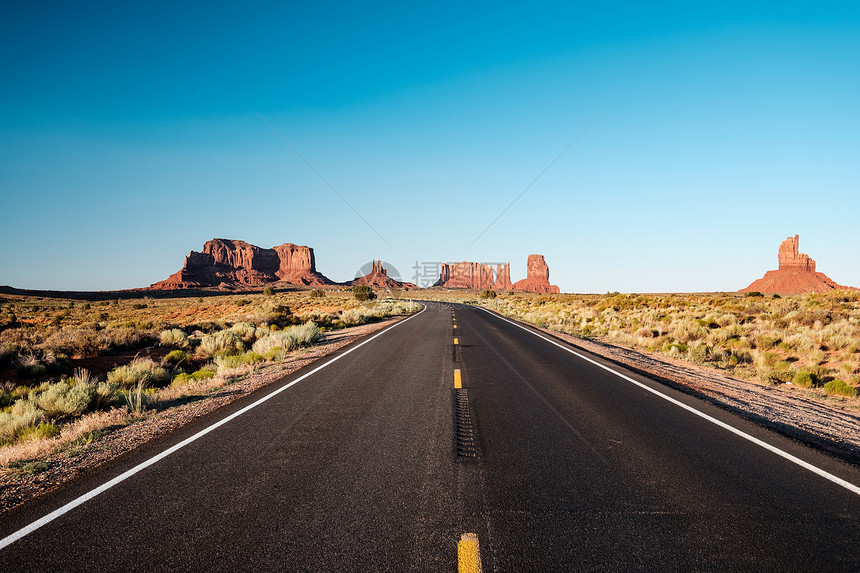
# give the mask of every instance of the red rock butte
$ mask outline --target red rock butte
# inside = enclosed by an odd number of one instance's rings
[[[286,243],[270,249],[264,249],[243,241],[223,239],[213,239],[205,243],[202,252],[191,251],[186,258],[182,269],[165,280],[154,284],[150,288],[154,290],[164,290],[228,286],[257,287],[279,282],[297,285],[321,286],[336,284],[316,271],[313,248]]]
[[[778,269],[769,271],[761,278],[738,292],[756,292],[779,294],[823,293],[835,290],[857,290],[856,288],[839,285],[822,273],[816,271],[816,262],[807,254],[799,252],[799,235],[785,239],[780,245],[778,252]]]
[[[398,281],[388,276],[387,270],[384,267],[381,260],[374,260],[372,264],[372,268],[371,272],[352,281],[352,285],[367,285],[373,287],[388,289],[417,288],[415,284]]]
[[[441,286],[449,288],[455,288],[509,290],[543,293],[559,293],[559,286],[549,284],[549,269],[542,255],[530,255],[528,259],[527,278],[512,284],[510,277],[510,263],[498,264],[494,270],[491,265],[464,261],[459,263],[441,264],[440,271],[440,277],[434,286]]]
[[[519,281],[513,284],[513,290],[541,293],[559,293],[561,289],[556,285],[549,284],[549,269],[543,255],[536,254],[528,255],[527,266],[527,278]]]

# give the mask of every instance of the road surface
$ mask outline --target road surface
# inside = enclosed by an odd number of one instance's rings
[[[50,495],[5,516],[0,526],[0,571],[133,571],[212,570],[341,571],[457,571],[460,537],[473,533],[484,571],[860,571],[860,470],[633,373],[481,309],[429,302],[425,311],[333,356],[289,377]],[[122,480],[103,491],[95,490],[118,476]]]

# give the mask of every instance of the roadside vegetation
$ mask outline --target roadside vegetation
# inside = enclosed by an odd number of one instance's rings
[[[124,425],[154,412],[179,404],[193,396],[203,396],[237,382],[261,368],[281,363],[293,354],[324,339],[325,333],[417,311],[419,306],[390,299],[360,302],[350,290],[314,290],[276,293],[270,290],[257,294],[213,294],[198,298],[181,298],[80,301],[10,295],[0,298],[0,471],[25,472],[34,470],[29,460],[63,447],[74,447],[96,440],[111,428]]]
[[[860,291],[835,291],[831,293],[783,296],[754,293],[679,294],[649,295],[610,293],[603,295],[541,295],[526,293],[499,293],[494,298],[484,293],[438,291],[428,291],[432,298],[483,305],[515,319],[571,335],[658,354],[721,370],[732,376],[758,383],[813,390],[810,395],[854,399],[860,385]]]

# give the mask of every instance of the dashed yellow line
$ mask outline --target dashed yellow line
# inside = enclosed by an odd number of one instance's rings
[[[457,547],[458,557],[458,573],[482,573],[482,568],[477,534],[472,533],[463,533]]]
[[[460,344],[459,343],[458,338],[455,337],[453,340],[453,343],[456,345]]]
[[[462,378],[460,369],[455,369],[454,372],[454,388],[457,389],[461,389],[462,387]]]

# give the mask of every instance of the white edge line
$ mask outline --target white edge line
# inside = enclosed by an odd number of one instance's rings
[[[850,491],[855,494],[860,495],[860,487],[853,484],[761,440],[669,396],[588,357],[558,342],[544,336],[527,327],[482,307],[476,307],[500,319],[516,326],[572,354],[609,372],[706,420],[780,456]]]
[[[251,410],[289,388],[325,368],[371,341],[424,312],[428,305],[424,305],[423,309],[417,313],[385,329],[325,363],[315,368],[289,383],[273,391],[249,405],[206,428],[164,451],[117,476],[100,486],[82,495],[63,506],[4,538],[0,542],[0,550],[22,538],[127,479],[188,445],[214,430]]]

